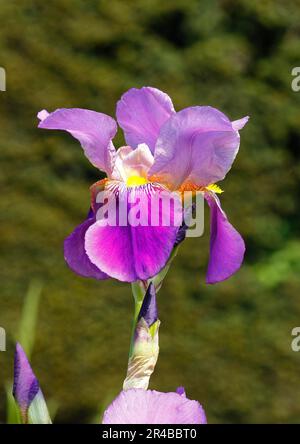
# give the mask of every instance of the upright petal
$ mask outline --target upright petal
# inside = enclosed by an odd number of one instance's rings
[[[89,110],[76,108],[68,109],[62,108],[50,113],[44,110],[38,113],[38,118],[41,120],[38,126],[39,128],[57,130],[64,130],[68,132],[80,142],[86,156],[94,166],[106,172],[109,177],[112,172],[114,161],[115,151],[112,140],[117,131],[117,126],[114,119],[104,114]]]
[[[172,116],[162,127],[156,144],[154,156],[154,164],[148,174],[157,176],[176,189],[185,182],[194,184],[198,186],[205,186],[223,179],[230,168],[238,151],[240,139],[238,132],[226,116],[215,108],[204,106],[198,106],[185,109]]]
[[[164,393],[153,390],[131,389],[121,392],[104,413],[103,424],[206,424],[206,417],[203,409],[199,402],[191,400],[174,392]]]
[[[211,225],[210,248],[210,256],[206,278],[206,282],[210,284],[225,280],[235,273],[240,267],[243,261],[245,250],[245,245],[241,236],[233,226],[229,222],[224,212],[221,207],[219,200],[215,194],[206,194],[205,197],[210,207],[211,215],[210,214]]]
[[[124,131],[127,144],[135,148],[142,143],[146,143],[153,154],[156,141],[161,127],[175,111],[171,100],[169,96],[156,88],[148,87],[144,87],[140,89],[132,88],[122,96],[120,100],[117,104],[117,108],[116,112],[118,123]]]
[[[145,280],[157,274],[165,265],[172,251],[180,223],[181,212],[181,204],[178,196],[173,196],[174,204],[170,210],[170,194],[160,187],[149,184],[123,190],[124,185],[115,185],[114,192],[118,193],[117,202],[112,215],[107,222],[100,219],[88,228],[85,237],[85,249],[91,262],[108,275],[121,281],[132,282],[139,280]],[[113,222],[116,218],[115,213],[122,213],[123,223]],[[162,200],[161,206],[156,205],[155,200]],[[114,207],[112,199],[110,199],[110,208]],[[103,205],[102,209],[107,210]]]
[[[90,210],[89,217],[81,224],[65,239],[64,244],[64,256],[67,263],[70,268],[77,274],[84,277],[89,277],[94,278],[100,280],[106,279],[109,277],[95,266],[90,260],[86,253],[84,245],[86,232],[90,226],[94,224],[96,220],[94,214]]]

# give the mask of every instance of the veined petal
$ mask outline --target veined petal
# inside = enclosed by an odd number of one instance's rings
[[[226,215],[222,209],[218,197],[212,193],[206,193],[205,197],[210,207],[211,232],[210,239],[210,256],[207,273],[206,280],[207,283],[212,284],[227,279],[239,269],[243,261],[245,250],[245,245],[241,236],[233,226],[229,222]]]
[[[113,212],[108,223],[101,218],[88,228],[85,237],[85,250],[91,262],[108,275],[121,281],[132,282],[139,280],[145,280],[157,274],[165,265],[172,251],[180,223],[181,211],[181,204],[178,196],[173,196],[175,203],[171,209],[169,205],[171,195],[158,185],[149,184],[128,189],[122,184],[114,184],[114,192],[117,197],[116,207],[111,199],[108,207]],[[156,199],[161,199],[162,206],[153,205]],[[118,221],[119,212],[122,212],[123,223]],[[106,209],[104,205],[101,209],[103,213]],[[155,219],[156,223],[151,222]],[[115,223],[111,222],[115,219]]]
[[[201,405],[196,401],[190,400],[184,396],[174,392],[164,393],[153,390],[131,389],[121,392],[104,413],[103,424],[207,424],[205,413]]]
[[[223,179],[230,168],[238,151],[240,139],[238,132],[226,116],[215,108],[204,106],[197,106],[184,109],[172,116],[162,127],[156,144],[154,156],[154,164],[148,174],[160,178],[176,189],[185,182],[192,183],[198,186],[205,186]],[[235,122],[237,128],[242,126],[241,121]]]
[[[140,89],[132,88],[122,96],[120,100],[117,104],[116,114],[119,125],[124,130],[126,143],[134,148],[139,144],[146,143],[153,154],[156,141],[161,127],[175,111],[171,100],[169,96],[156,88],[148,87],[144,87]]]
[[[115,155],[115,151],[112,140],[117,131],[117,126],[114,119],[104,114],[89,110],[77,108],[67,109],[62,108],[55,111],[50,114],[45,110],[39,112],[37,117],[41,120],[38,126],[39,128],[57,130],[64,130],[68,132],[80,142],[86,156],[94,166],[106,172],[109,177],[112,172]]]
[[[94,224],[96,220],[93,212],[91,210],[87,219],[80,225],[65,239],[64,244],[64,256],[67,263],[70,268],[77,274],[84,277],[89,277],[101,280],[109,278],[109,277],[93,264],[90,260],[86,253],[84,245],[86,232],[90,226]]]

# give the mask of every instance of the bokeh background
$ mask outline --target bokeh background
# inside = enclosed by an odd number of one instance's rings
[[[252,118],[241,134],[241,148],[233,169],[221,185],[225,192],[222,196],[223,208],[247,241],[247,254],[242,269],[228,281],[212,286],[205,285],[205,271],[208,259],[209,225],[201,238],[184,242],[159,294],[159,310],[162,323],[160,339],[161,351],[151,387],[165,392],[184,384],[190,398],[202,401],[210,423],[300,422],[300,354],[291,350],[291,329],[300,324],[299,156],[300,150],[300,94],[291,90],[291,68],[300,65],[300,3],[294,0],[131,0],[53,0],[49,2],[34,0],[0,0],[0,64],[7,72],[7,92],[0,92],[1,219],[0,246],[0,324],[7,331],[7,352],[0,354],[0,419],[5,421],[5,396],[3,385],[11,377],[13,353],[24,297],[31,282],[43,284],[32,363],[47,398],[58,404],[56,422],[98,422],[104,408],[120,390],[126,369],[133,302],[129,285],[112,280],[101,282],[77,277],[65,266],[62,249],[63,240],[85,217],[89,204],[89,186],[102,176],[85,159],[78,143],[67,134],[37,130],[36,113],[42,108],[75,107],[88,108],[114,115],[116,101],[128,88],[149,85],[165,90],[172,98],[177,110],[190,105],[209,104],[222,110],[234,120],[248,114]],[[119,133],[116,146],[124,141]]]

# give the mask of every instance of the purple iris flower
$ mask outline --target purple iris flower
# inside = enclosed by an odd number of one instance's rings
[[[122,391],[110,405],[105,412],[103,418],[102,424],[207,424],[205,412],[198,401],[190,400],[186,397],[184,389],[181,387],[175,392],[164,393],[153,390],[133,389]]]
[[[165,265],[178,238],[178,226],[103,226],[96,217],[95,193],[102,189],[110,189],[120,198],[125,190],[136,193],[146,207],[151,193],[173,192],[196,191],[202,192],[211,210],[211,227],[210,256],[207,274],[207,283],[214,283],[226,279],[238,270],[243,260],[245,245],[241,236],[229,222],[216,194],[218,188],[213,184],[223,179],[230,169],[239,149],[240,139],[239,132],[247,122],[248,117],[231,122],[226,115],[214,108],[206,106],[194,106],[175,112],[172,102],[168,95],[157,89],[150,87],[144,87],[140,89],[131,89],[123,95],[117,106],[116,114],[118,122],[124,133],[127,145],[116,151],[112,141],[117,131],[117,125],[114,119],[104,114],[84,109],[59,109],[50,114],[44,110],[38,114],[40,128],[67,131],[81,143],[85,154],[93,165],[107,174],[107,178],[92,186],[92,210],[87,218],[66,240],[64,246],[65,259],[72,270],[83,276],[101,279],[112,277],[122,281],[132,282],[138,280],[145,280],[156,275]]]

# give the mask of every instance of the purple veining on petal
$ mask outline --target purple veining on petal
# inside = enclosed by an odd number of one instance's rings
[[[55,111],[49,114],[45,109],[38,113],[38,118],[41,119],[38,128],[57,130],[64,130],[68,132],[80,142],[86,156],[94,166],[106,172],[110,177],[114,165],[114,161],[116,153],[112,141],[117,131],[117,126],[114,119],[104,114],[89,110],[77,108],[66,109],[62,108]]]
[[[92,209],[91,208],[86,219],[83,223],[76,227],[74,231],[65,239],[64,244],[64,256],[67,263],[70,268],[77,274],[84,277],[88,277],[97,279],[101,280],[109,278],[109,276],[103,272],[91,262],[85,250],[85,235],[88,228],[94,224],[96,220]]]
[[[140,89],[132,88],[123,95],[117,105],[117,119],[120,126],[124,131],[127,144],[135,148],[141,143],[146,143],[153,154],[156,141],[161,127],[175,111],[171,100],[169,96],[156,88],[148,87],[144,87]]]
[[[21,410],[22,414],[25,415],[31,403],[37,394],[40,389],[39,383],[32,370],[28,360],[24,351],[19,343],[17,343],[16,347],[14,365],[14,377],[13,394]]]
[[[207,424],[205,413],[199,402],[191,400],[175,392],[164,393],[153,390],[131,389],[121,392],[105,411],[102,424]]]
[[[139,319],[144,318],[149,328],[150,327],[158,320],[157,302],[156,299],[156,293],[154,283],[150,282],[143,301],[138,318]]]
[[[171,116],[169,120],[162,126],[155,148],[154,157],[154,164],[150,170],[149,176],[154,175],[160,177],[176,189],[185,182],[192,183],[199,186],[205,186],[223,179],[231,167],[239,148],[239,133],[233,127],[229,119],[222,113],[215,108],[204,106],[195,106],[183,110]],[[242,124],[236,123],[237,128]]]
[[[222,209],[218,198],[213,194],[206,194],[205,197],[210,207],[211,232],[210,241],[210,255],[206,279],[207,283],[212,284],[227,279],[239,269],[243,261],[245,250],[245,245],[242,237],[237,231],[229,222],[225,213]]]

